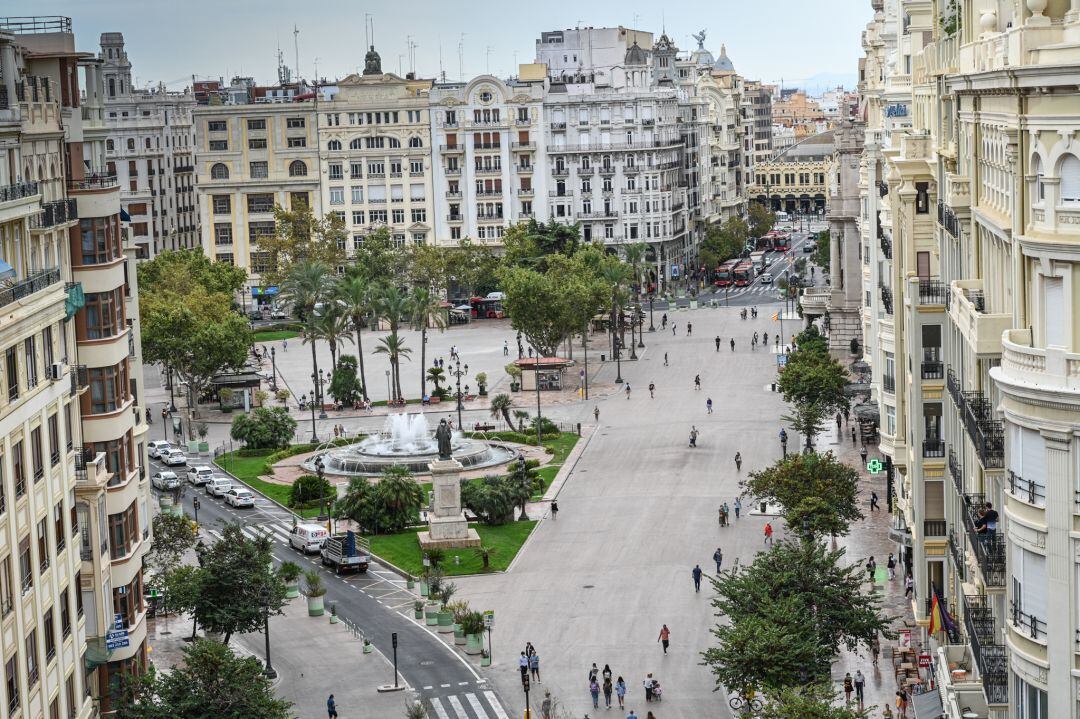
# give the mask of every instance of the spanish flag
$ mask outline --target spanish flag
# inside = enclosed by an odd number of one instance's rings
[[[932,636],[938,632],[944,630],[951,634],[955,631],[955,624],[946,607],[940,599],[939,593],[936,587],[931,585],[932,597],[930,616],[929,634]]]

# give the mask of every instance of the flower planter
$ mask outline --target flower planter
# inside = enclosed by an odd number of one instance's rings
[[[193,440],[189,440],[187,443],[187,454],[192,455],[197,454],[199,445],[197,441]]]
[[[515,382],[511,382],[510,385],[511,392],[518,392],[520,388],[520,384]]]
[[[409,577],[408,577],[406,581],[407,589],[413,589],[415,586],[415,581],[411,576]]]
[[[324,596],[309,596],[307,598],[309,616],[322,616],[324,613]]]
[[[454,645],[466,645],[466,637],[463,630],[459,624],[454,624]]]
[[[286,584],[286,597],[291,599],[299,596],[299,584],[300,583],[296,582]]]
[[[439,611],[437,616],[438,630],[439,633],[449,633],[453,632],[453,613],[449,611]]]
[[[372,653],[373,649],[373,645],[367,640],[365,640],[363,646],[362,650],[364,654],[368,654]]]
[[[479,655],[483,648],[482,635],[478,634],[470,634],[466,636],[465,653],[469,655]]]
[[[340,620],[337,614],[331,613],[330,618],[330,623],[333,624],[339,623]]]
[[[419,582],[419,586],[420,596],[427,597],[429,592],[427,583],[422,580]]]
[[[424,613],[423,609],[418,609],[420,610],[414,610],[414,618],[417,620],[423,620],[424,618]]]
[[[205,441],[200,441],[198,445],[199,454],[204,456],[208,454],[210,450],[209,442]]]
[[[429,404],[439,404],[441,401],[441,397],[437,396],[438,395],[434,395],[429,398]]]
[[[491,664],[491,658],[488,656],[483,656],[481,659],[481,666],[484,667],[489,667]]]
[[[424,611],[425,619],[425,624],[428,626],[434,626],[438,625],[438,605],[430,604],[425,607]]]

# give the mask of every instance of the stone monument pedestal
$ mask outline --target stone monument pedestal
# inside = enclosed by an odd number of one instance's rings
[[[439,459],[429,465],[433,484],[433,505],[429,517],[429,530],[417,533],[422,552],[434,548],[443,549],[477,547],[481,545],[481,540],[475,529],[469,528],[467,521],[461,508],[459,476],[463,467],[456,459],[443,460]]]

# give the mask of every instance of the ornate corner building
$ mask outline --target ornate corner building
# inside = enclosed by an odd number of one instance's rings
[[[860,86],[867,129],[861,171],[864,306],[862,317],[881,420],[881,445],[892,480],[895,535],[916,581],[915,615],[925,626],[934,590],[956,623],[930,640],[945,715],[1034,719],[1080,716],[1080,494],[1080,92],[1080,1],[873,0],[874,19],[864,31]]]

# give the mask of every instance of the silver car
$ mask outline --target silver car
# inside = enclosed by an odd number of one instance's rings
[[[151,485],[155,488],[165,491],[173,490],[180,486],[180,481],[176,473],[169,471],[159,471],[152,475],[151,480]]]

